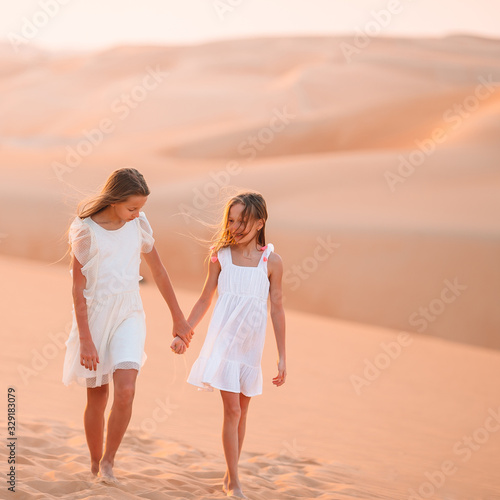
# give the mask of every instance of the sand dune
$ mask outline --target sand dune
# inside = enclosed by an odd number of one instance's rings
[[[142,498],[157,499],[199,499],[226,498],[221,489],[225,466],[222,456],[203,452],[179,442],[144,435],[139,431],[131,431],[125,436],[122,446],[125,452],[116,471],[120,479],[119,484],[110,486],[92,477],[88,469],[88,451],[81,428],[67,426],[64,422],[45,420],[37,422],[29,422],[22,426],[23,444],[19,466],[22,471],[22,478],[16,499],[59,498],[77,499],[92,498],[121,500]],[[249,499],[332,498],[331,481],[335,477],[339,483],[335,487],[337,498],[353,498],[342,494],[342,490],[348,489],[348,485],[341,483],[342,474],[336,467],[325,462],[308,459],[283,458],[278,454],[247,453],[240,464],[241,474],[250,479],[247,491]]]
[[[295,116],[291,124],[260,152],[258,156],[321,153],[327,151],[413,147],[413,141],[436,127],[445,111],[467,98],[484,79],[494,88],[499,78],[498,43],[485,40],[465,45],[458,39],[424,40],[376,39],[349,63],[342,54],[341,45],[350,42],[347,38],[244,40],[189,48],[123,47],[92,54],[62,55],[46,53],[37,57],[31,53],[22,67],[17,56],[4,47],[0,54],[3,63],[17,65],[17,72],[3,74],[0,89],[11,92],[0,108],[9,118],[2,126],[3,140],[31,134],[58,141],[64,146],[64,139],[78,138],[85,128],[94,129],[102,118],[109,117],[116,122],[116,130],[106,142],[120,141],[120,136],[134,136],[140,144],[153,134],[155,143],[171,155],[190,155],[200,158],[240,156],[235,146],[256,130],[267,125],[274,108],[287,107]],[[484,93],[484,104],[488,109],[498,103],[498,95],[488,87]],[[473,117],[462,125],[470,128],[477,117],[474,109]],[[499,132],[497,122],[487,127]],[[134,93],[138,86],[146,91]],[[83,81],[86,91],[80,92]]]
[[[188,312],[203,285],[205,249],[197,240],[210,234],[199,221],[212,222],[224,197],[238,187],[262,191],[269,205],[268,239],[285,261],[284,297],[287,316],[289,379],[283,388],[271,386],[277,356],[270,324],[263,358],[264,394],[252,400],[241,469],[245,491],[252,500],[268,499],[499,500],[498,462],[500,446],[499,367],[500,349],[499,185],[500,41],[459,35],[437,40],[375,39],[347,62],[341,48],[355,37],[240,40],[190,47],[121,47],[94,53],[50,53],[28,46],[15,55],[8,45],[0,45],[0,200],[0,309],[5,343],[0,355],[0,372],[7,387],[17,389],[17,498],[56,499],[222,498],[221,404],[219,395],[199,393],[184,381],[199,351],[209,318],[200,323],[192,348],[181,358],[168,350],[171,326],[167,309],[144,268],[141,289],[148,321],[147,362],[139,377],[133,417],[115,467],[122,484],[110,487],[91,479],[82,425],[85,391],[61,384],[62,363],[71,310],[71,282],[64,256],[67,229],[79,199],[97,188],[116,167],[133,166],[144,172],[152,191],[145,209],[155,233],[156,244],[175,285],[182,308]],[[0,448],[1,461],[6,464],[8,448]]]
[[[289,379],[280,390],[272,386],[271,379],[275,374],[276,353],[272,331],[268,330],[263,360],[264,394],[251,401],[245,449],[242,458],[242,480],[252,500],[305,498],[406,500],[414,490],[423,498],[432,487],[435,499],[471,500],[494,500],[500,496],[497,461],[500,444],[500,408],[498,402],[499,352],[468,346],[416,334],[406,336],[399,332],[287,310]],[[184,381],[199,351],[209,318],[200,323],[193,345],[184,357],[175,356],[168,351],[171,326],[167,309],[154,286],[145,283],[141,291],[147,316],[148,334],[146,343],[147,361],[139,377],[131,426],[117,457],[116,468],[123,484],[117,487],[106,487],[90,480],[82,420],[85,397],[82,387],[64,387],[60,380],[71,305],[70,277],[66,269],[4,256],[0,258],[1,275],[0,312],[10,347],[0,352],[0,371],[6,387],[16,386],[18,431],[17,471],[19,498],[114,498],[222,498],[220,487],[223,464],[220,436],[221,420],[220,396],[215,393],[200,393]],[[197,298],[194,293],[177,289],[181,307],[187,310]],[[441,466],[446,460],[455,466],[438,488],[429,482],[429,476],[439,485]],[[8,449],[2,447],[0,453],[3,464]]]
[[[0,82],[0,158],[3,166],[0,196],[9,210],[0,212],[0,253],[56,261],[66,252],[64,237],[78,199],[101,184],[112,170],[129,164],[143,171],[153,190],[147,208],[162,256],[171,263],[172,278],[193,290],[202,285],[204,251],[190,235],[207,235],[191,218],[210,220],[229,186],[255,189],[265,194],[270,208],[269,237],[287,265],[286,295],[288,306],[328,316],[422,333],[499,349],[500,314],[496,305],[500,282],[498,213],[500,106],[498,90],[500,42],[458,35],[441,39],[372,39],[368,47],[345,58],[344,46],[355,43],[354,37],[237,40],[190,47],[120,47],[93,53],[50,53],[29,46],[15,54],[8,45],[0,46],[1,77]],[[468,290],[445,308],[437,303],[447,280],[459,280]],[[323,261],[315,257],[319,241],[335,242]],[[424,323],[420,311],[434,303],[437,313]]]

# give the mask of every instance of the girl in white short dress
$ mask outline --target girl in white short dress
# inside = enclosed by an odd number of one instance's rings
[[[88,310],[88,323],[99,358],[99,362],[95,371],[87,370],[80,362],[80,345],[78,328],[74,307],[72,328],[68,339],[63,374],[63,382],[67,385],[74,381],[83,386],[93,388],[109,383],[115,370],[120,369],[134,369],[139,371],[146,359],[144,348],[146,333],[145,315],[139,291],[139,282],[143,277],[139,275],[140,253],[150,253],[154,244],[152,229],[143,211],[139,213],[139,217],[115,230],[105,229],[89,217],[82,219],[76,217],[70,227],[69,237],[72,253],[82,266],[82,273],[86,279],[86,287],[84,293]]]
[[[237,393],[250,397],[262,394],[262,376],[261,361],[265,339],[267,320],[267,303],[270,285],[268,274],[268,259],[275,246],[269,243],[261,249],[261,256],[257,266],[238,266],[233,263],[230,246],[219,249],[217,253],[217,259],[220,264],[221,270],[218,279],[218,296],[204,343],[198,358],[194,363],[188,378],[188,382],[205,390],[217,389]]]
[[[145,360],[144,346],[146,333],[145,316],[139,291],[141,254],[151,269],[154,279],[172,314],[174,337],[181,338],[188,346],[193,334],[179,307],[168,275],[154,246],[153,231],[142,209],[150,192],[142,174],[133,168],[123,168],[113,172],[99,194],[81,203],[69,231],[72,260],[73,298],[73,324],[67,343],[63,372],[63,382],[67,385],[75,381],[87,388],[87,404],[84,417],[85,432],[90,453],[92,474],[108,482],[116,482],[113,470],[115,456],[131,417],[137,375]],[[108,420],[106,439],[104,441],[104,416],[111,379],[114,385],[113,403]]]
[[[258,193],[244,192],[227,201],[219,232],[214,239],[207,278],[201,295],[188,317],[188,322],[194,329],[207,312],[217,289],[218,297],[202,349],[189,374],[188,382],[203,390],[220,389],[224,407],[223,444],[227,467],[222,487],[229,497],[247,498],[242,493],[238,472],[238,461],[243,442],[247,414],[250,398],[262,393],[262,379],[261,360],[264,346],[267,318],[267,301],[270,296],[272,320],[279,354],[278,374],[272,381],[277,386],[281,386],[286,379],[285,321],[282,303],[282,280],[283,268],[281,259],[274,251],[274,245],[265,243],[265,225],[267,218],[267,209],[263,197]],[[175,353],[184,353],[187,347],[181,339],[175,338],[171,346]]]

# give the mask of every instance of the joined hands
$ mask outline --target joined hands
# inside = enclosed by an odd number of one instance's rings
[[[189,325],[186,320],[174,324],[172,335],[175,337],[170,346],[173,352],[177,354],[182,354],[186,351],[193,336],[194,332],[190,325]]]
[[[177,336],[172,342],[170,347],[174,353],[178,354],[182,354],[187,350],[187,346],[181,338]]]

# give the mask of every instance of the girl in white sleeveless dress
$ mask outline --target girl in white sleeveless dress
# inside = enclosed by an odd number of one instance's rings
[[[271,315],[279,354],[278,374],[272,381],[277,386],[283,385],[286,376],[285,335],[285,321],[282,303],[282,280],[283,268],[281,259],[274,251],[274,245],[265,243],[265,227],[267,212],[265,201],[259,193],[243,193],[229,199],[219,233],[216,237],[209,265],[208,275],[200,298],[191,311],[188,321],[193,328],[199,323],[209,308],[217,288],[218,297],[202,349],[189,374],[188,382],[204,390],[220,389],[224,408],[223,443],[227,469],[223,482],[223,489],[229,496],[244,498],[238,474],[238,461],[242,447],[250,398],[262,393],[262,378],[261,361],[265,338],[267,318],[267,302],[270,295]],[[186,346],[181,339],[175,338],[171,348],[178,353],[185,353]]]
[[[154,246],[153,232],[142,209],[149,194],[149,189],[142,175],[135,169],[125,168],[114,171],[98,195],[82,203],[69,231],[72,260],[73,296],[74,302],[72,327],[67,343],[62,381],[67,385],[75,381],[87,388],[87,404],[84,417],[85,431],[90,453],[92,474],[110,482],[116,482],[113,472],[114,459],[130,419],[137,375],[146,358],[144,347],[146,333],[145,316],[139,291],[139,267],[142,255],[151,269],[156,283],[171,311],[174,325],[173,334],[188,344],[193,334],[179,307],[167,273]],[[114,383],[114,400],[109,417],[104,452],[104,415],[111,379]]]

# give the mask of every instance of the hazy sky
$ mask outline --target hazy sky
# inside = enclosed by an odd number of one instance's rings
[[[128,43],[176,44],[195,43],[216,39],[265,35],[296,34],[342,34],[365,30],[370,26],[384,35],[437,36],[453,33],[469,33],[500,38],[500,0],[0,0],[0,39],[58,48],[93,48]],[[394,13],[386,13],[390,5]],[[376,16],[381,10],[386,12]]]

